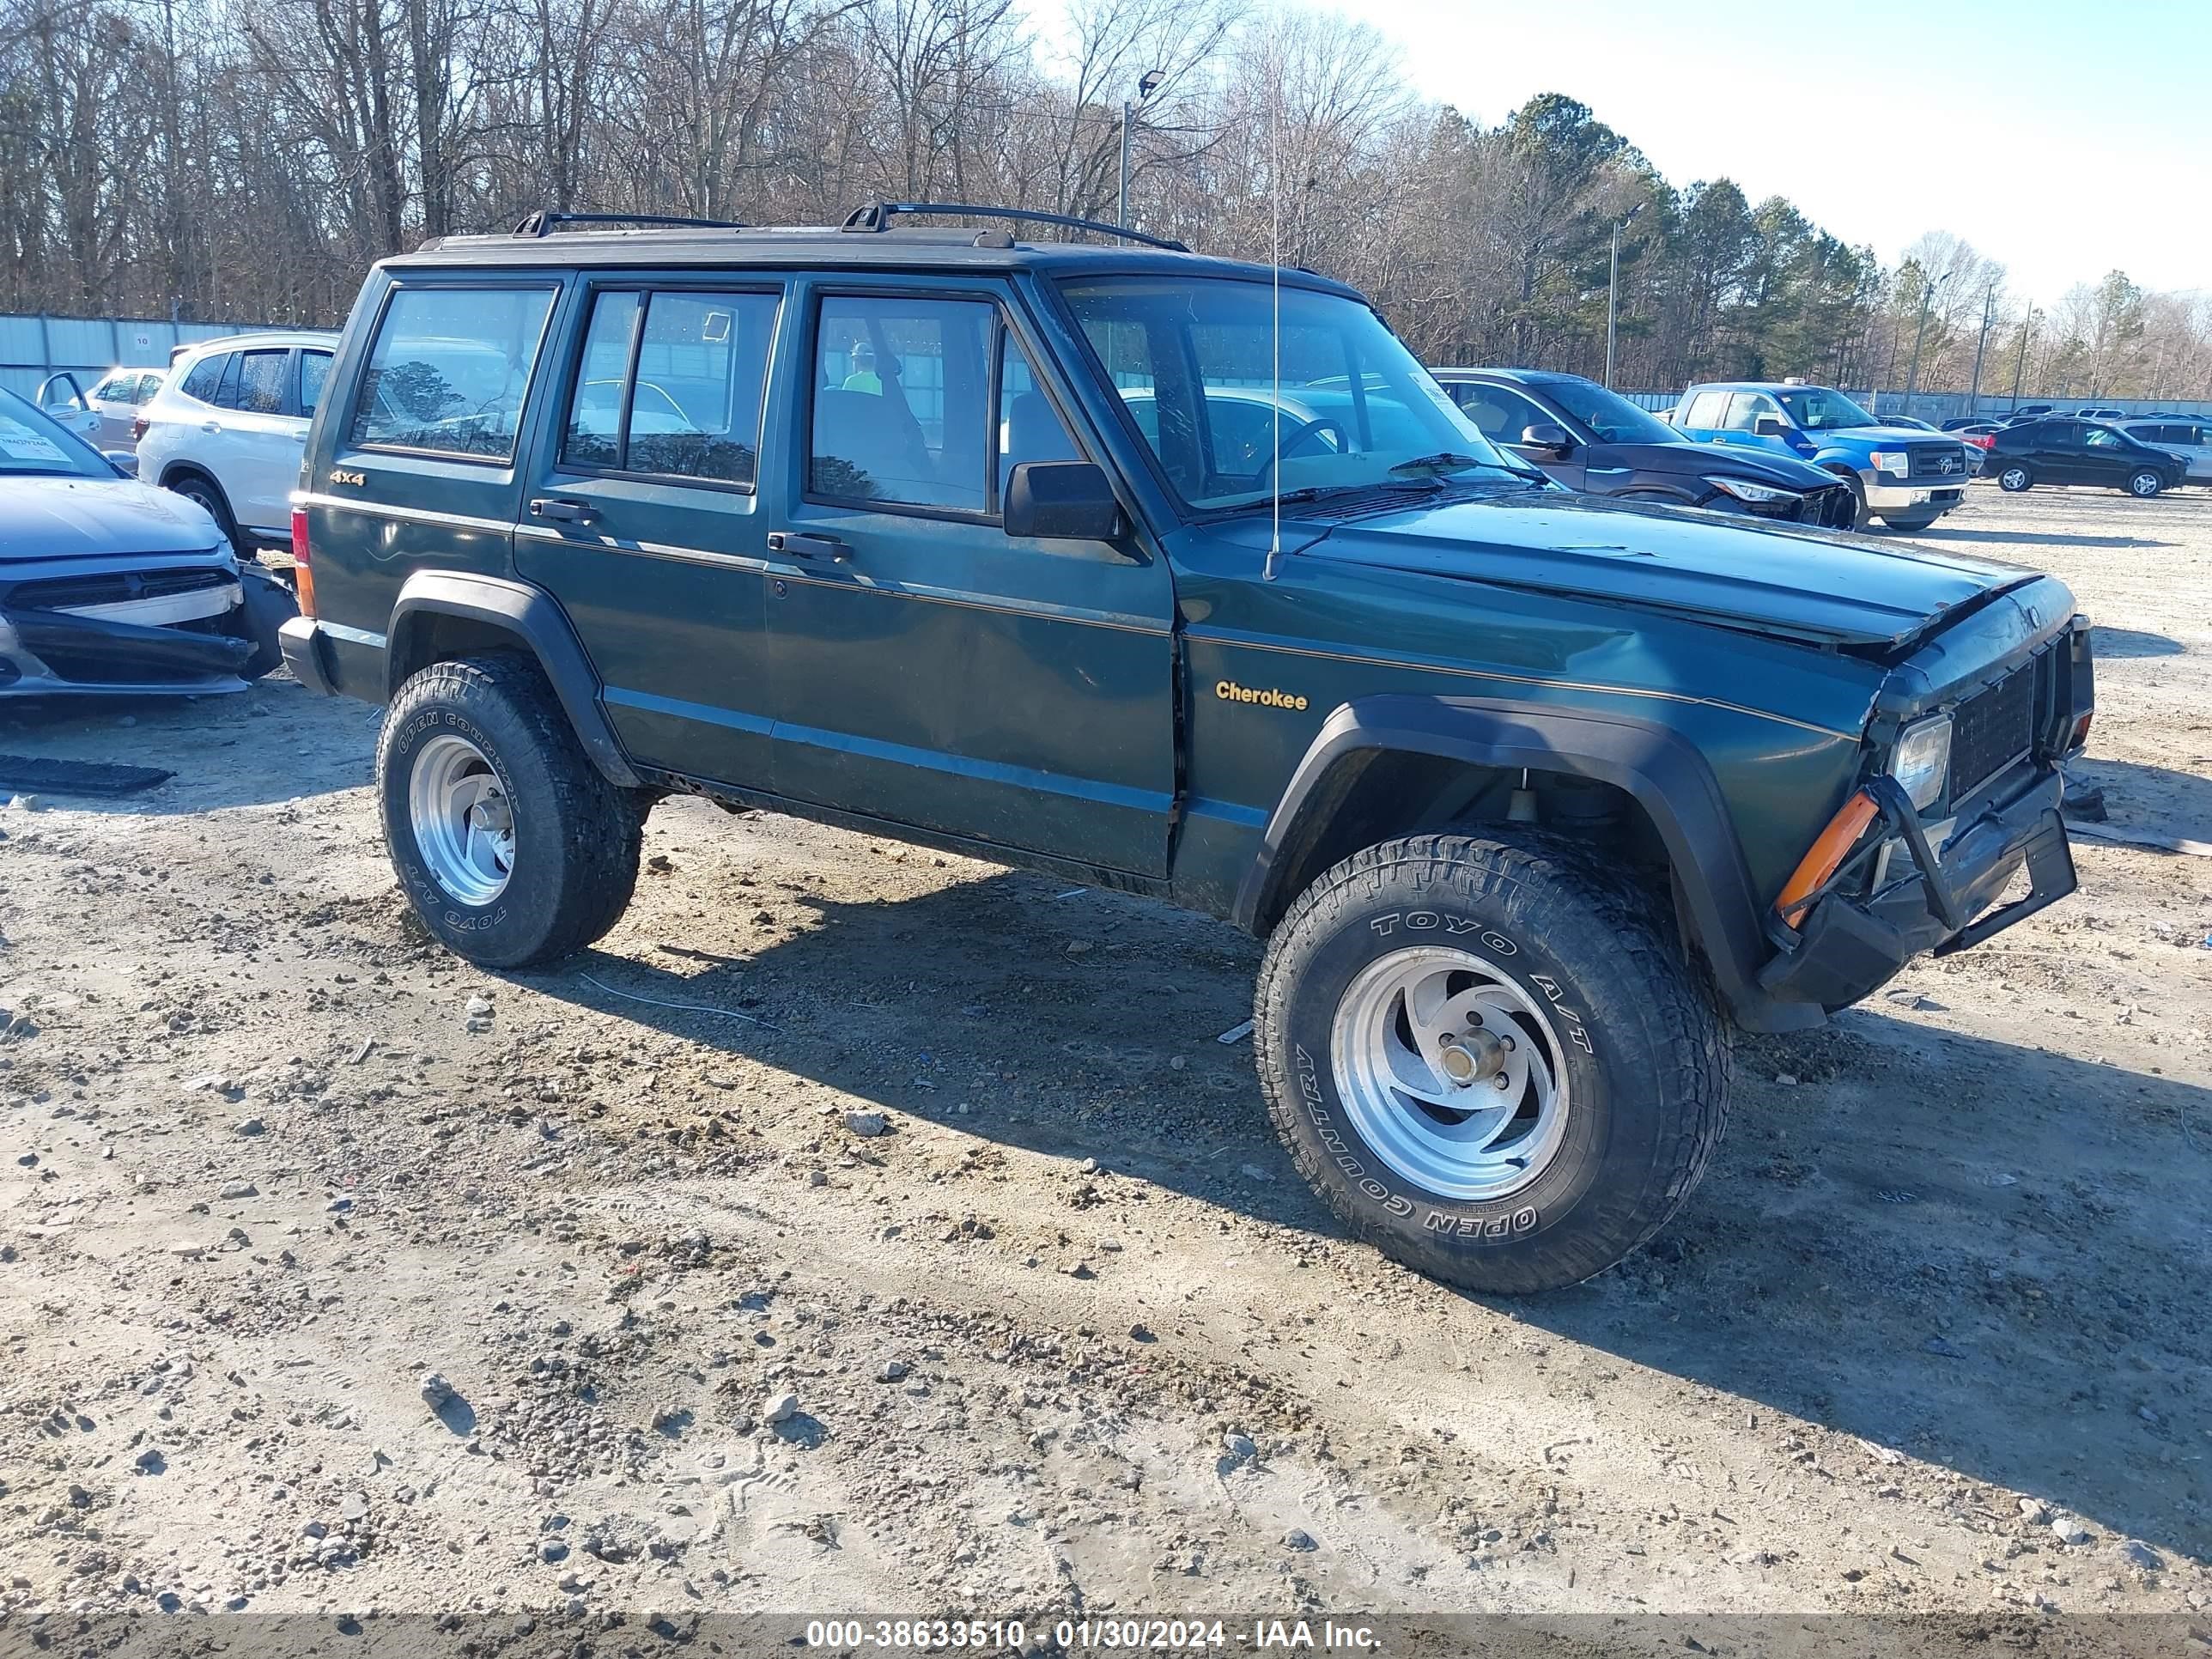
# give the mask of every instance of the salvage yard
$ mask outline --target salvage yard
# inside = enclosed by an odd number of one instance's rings
[[[1574,1291],[1513,1303],[1455,1295],[1341,1239],[1271,1137],[1245,1046],[1215,1040],[1247,1018],[1257,947],[1224,927],[1143,901],[690,799],[653,811],[636,904],[602,945],[556,973],[488,975],[432,945],[395,890],[368,790],[374,713],[276,678],[234,699],[0,708],[0,750],[175,768],[160,789],[106,805],[56,796],[0,812],[0,1607],[322,1612],[534,1609],[1007,1613],[1117,1610],[2057,1613],[2211,1609],[2212,859],[2112,840],[2077,841],[2081,892],[1976,951],[1911,966],[1890,992],[1808,1037],[1741,1040],[1734,1118],[1711,1176],[1672,1227],[1629,1264]],[[2212,841],[2212,490],[2161,499],[1985,487],[1924,541],[2052,569],[2098,623],[2099,715],[2079,781],[2102,787],[2112,836]]]

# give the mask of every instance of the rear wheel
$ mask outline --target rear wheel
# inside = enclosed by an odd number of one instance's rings
[[[2025,491],[2032,487],[2034,479],[2032,471],[2025,464],[2014,462],[2004,464],[1997,471],[1996,477],[2001,489],[2008,493],[2018,493]]]
[[[1571,1285],[1611,1266],[1662,1227],[1696,1183],[1717,1143],[1725,1113],[1729,1053],[1712,999],[1650,903],[1567,844],[1544,838],[1444,836],[1383,843],[1333,867],[1303,894],[1272,937],[1255,1000],[1255,1055],[1272,1116],[1299,1170],[1346,1224],[1399,1261],[1464,1289],[1516,1295]]]
[[[2127,482],[2127,489],[2131,495],[2142,499],[2153,498],[2159,495],[2164,488],[2164,476],[2153,470],[2146,468],[2138,470],[2130,475]]]
[[[202,507],[214,520],[221,532],[242,560],[251,560],[253,556],[252,549],[241,544],[240,529],[220,486],[204,474],[188,471],[167,483],[167,488]]]
[[[634,890],[641,843],[641,806],[635,797],[608,782],[586,757],[534,661],[520,656],[495,655],[435,664],[410,678],[394,697],[383,721],[377,758],[377,787],[387,845],[403,887],[418,915],[449,950],[485,967],[517,968],[555,961],[596,940],[618,921]]]

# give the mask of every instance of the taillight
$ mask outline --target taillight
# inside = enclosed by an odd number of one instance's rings
[[[134,444],[143,440],[149,428],[149,421],[143,415],[134,417],[132,423],[132,436]]]
[[[316,612],[312,573],[307,511],[303,506],[292,508],[290,522],[291,541],[296,599],[301,616],[313,618]]]
[[[1965,442],[1986,451],[1993,448],[1994,434],[1969,434],[1965,437]]]

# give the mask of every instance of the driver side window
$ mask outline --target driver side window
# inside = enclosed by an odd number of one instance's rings
[[[1498,445],[1518,445],[1524,429],[1534,424],[1557,424],[1556,418],[1516,392],[1491,385],[1474,385],[1463,388],[1462,408],[1485,436]]]

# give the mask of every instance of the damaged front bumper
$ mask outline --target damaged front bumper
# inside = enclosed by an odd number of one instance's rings
[[[2065,780],[2055,766],[2025,772],[1950,826],[1938,848],[1896,781],[1881,777],[1869,786],[1886,835],[1869,847],[1877,854],[1864,892],[1832,889],[1816,897],[1795,928],[1776,916],[1770,928],[1778,952],[1759,975],[1762,987],[1778,1000],[1816,1003],[1831,1012],[1870,994],[1920,951],[1944,955],[1970,948],[2075,890],[2076,876],[2059,806]],[[1993,910],[1991,907],[2024,867],[2030,884],[2027,893]]]
[[[243,600],[234,577],[223,590],[204,590],[222,604],[202,616],[161,624],[130,621],[98,612],[119,605],[65,610],[0,603],[0,696],[94,693],[127,694],[197,693],[243,689],[241,672],[255,653],[252,641],[231,633],[206,631],[178,623],[229,615]]]

